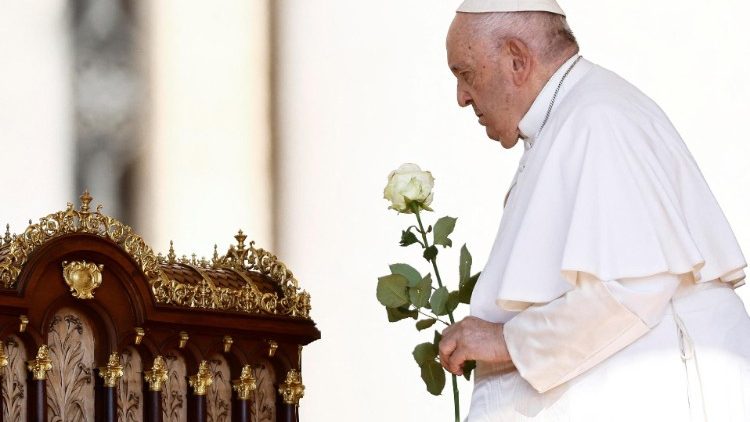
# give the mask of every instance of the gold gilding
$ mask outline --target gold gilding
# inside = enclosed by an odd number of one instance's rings
[[[300,400],[304,395],[305,386],[301,383],[301,375],[296,369],[291,369],[287,374],[285,382],[280,386],[278,391],[282,396],[285,403],[292,405],[298,405]]]
[[[251,398],[252,392],[257,389],[256,380],[252,373],[251,365],[244,365],[242,369],[241,374],[239,379],[232,382],[233,386],[233,390],[237,392],[237,396],[239,400],[248,400]]]
[[[52,369],[52,365],[51,360],[49,356],[49,351],[48,346],[42,345],[38,350],[36,357],[36,359],[28,361],[28,370],[32,372],[34,380],[38,380],[42,381],[46,379],[46,373]]]
[[[168,373],[164,359],[162,356],[157,356],[154,360],[154,362],[151,370],[145,371],[145,379],[149,386],[149,391],[161,391],[163,386],[166,382],[168,378]]]
[[[99,373],[100,377],[104,380],[104,386],[112,388],[116,387],[119,380],[124,374],[123,367],[120,363],[120,358],[118,353],[114,352],[110,354],[108,362],[106,367],[99,368]]]
[[[102,284],[102,273],[104,266],[93,263],[88,263],[85,261],[75,261],[71,262],[62,262],[64,280],[70,288],[72,295],[79,299],[93,299],[94,290]]]
[[[208,367],[208,362],[204,360],[205,361],[201,361],[197,374],[189,377],[189,384],[194,390],[194,395],[199,396],[206,395],[210,386],[213,382],[212,375]]]
[[[179,348],[181,349],[185,348],[189,339],[189,334],[185,331],[181,331],[179,334]]]
[[[0,372],[4,372],[5,367],[8,365],[9,361],[8,355],[5,348],[5,344],[2,342],[0,342]]]
[[[82,233],[91,234],[112,241],[133,259],[148,280],[156,303],[188,308],[207,309],[255,314],[279,315],[310,319],[310,294],[301,290],[291,271],[273,254],[260,248],[255,248],[254,243],[245,244],[246,236],[240,231],[235,237],[237,244],[230,247],[225,255],[221,256],[216,250],[211,261],[186,258],[177,259],[172,242],[167,257],[157,257],[152,250],[132,228],[113,218],[102,214],[100,205],[94,211],[90,211],[91,197],[86,191],[81,197],[81,208],[77,211],[70,202],[66,209],[41,218],[38,223],[29,225],[22,234],[8,239],[2,246],[6,253],[0,257],[0,285],[9,288],[15,288],[21,270],[32,253],[46,243],[64,235]],[[186,265],[197,270],[202,276],[200,283],[190,284],[169,278],[161,267],[170,265]],[[203,269],[218,269],[235,272],[245,281],[240,287],[219,287]],[[248,276],[246,272],[258,272],[270,278],[280,287],[281,294],[274,292],[261,292]]]
[[[135,327],[134,331],[135,329],[136,336],[134,341],[136,345],[140,345],[145,335],[145,330],[141,327]]]
[[[26,330],[29,320],[27,316],[25,315],[20,315],[19,318],[19,332],[23,334]]]
[[[274,357],[276,352],[278,348],[278,344],[276,341],[272,340],[267,340],[268,346],[269,344],[268,355],[270,357]]]
[[[229,353],[231,349],[233,342],[233,338],[227,335],[223,337],[223,338],[224,353]]]

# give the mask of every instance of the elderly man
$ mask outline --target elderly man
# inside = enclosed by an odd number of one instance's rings
[[[460,7],[447,36],[448,63],[457,80],[457,103],[471,107],[490,137],[509,149],[522,139],[525,150],[505,201],[505,209],[497,237],[471,301],[471,316],[443,331],[439,358],[446,369],[459,375],[466,360],[477,360],[475,386],[468,421],[750,421],[750,320],[733,288],[742,285],[746,263],[728,223],[681,138],[655,103],[620,77],[584,59],[562,11],[554,0],[466,0]]]

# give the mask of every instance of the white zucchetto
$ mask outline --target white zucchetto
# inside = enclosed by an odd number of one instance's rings
[[[466,0],[458,7],[457,12],[472,13],[507,12],[540,11],[548,12],[565,16],[565,13],[555,0]]]

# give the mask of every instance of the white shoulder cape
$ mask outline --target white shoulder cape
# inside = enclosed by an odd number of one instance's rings
[[[665,272],[676,274],[692,273],[697,282],[719,279],[739,285],[743,281],[746,263],[730,226],[686,146],[663,112],[646,96],[615,74],[584,60],[566,82],[548,122],[534,143],[512,189],[490,257],[478,283],[475,295],[493,292],[496,304],[507,311],[518,311],[533,303],[546,303],[574,288],[579,272],[588,273],[602,280],[643,277]],[[548,96],[541,96],[533,107],[546,111]]]

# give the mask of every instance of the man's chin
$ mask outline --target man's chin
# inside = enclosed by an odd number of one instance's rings
[[[500,134],[494,131],[487,127],[486,130],[487,136],[491,139],[500,143],[503,148],[508,149],[512,148],[516,145],[518,140],[518,136],[505,138],[500,136]],[[511,141],[506,141],[506,139],[514,139]]]

